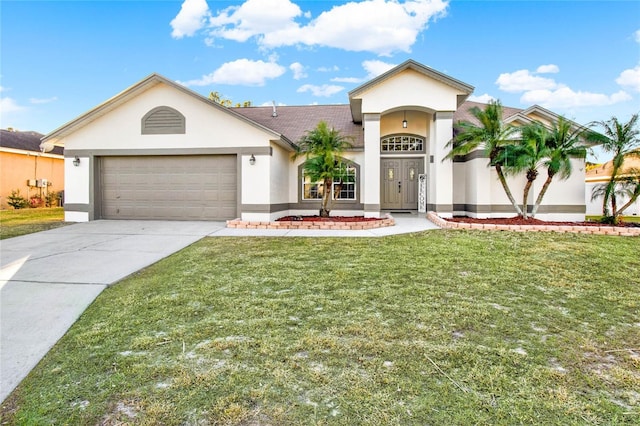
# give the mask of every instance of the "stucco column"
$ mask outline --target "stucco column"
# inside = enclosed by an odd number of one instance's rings
[[[363,120],[364,132],[364,167],[362,167],[361,179],[362,199],[364,206],[364,213],[365,217],[379,217],[380,211],[380,114],[364,114]]]
[[[443,160],[449,151],[446,146],[453,136],[453,112],[447,111],[443,111],[434,113],[434,122],[430,132],[429,155],[429,166],[427,204],[427,209],[437,212],[440,216],[451,217],[453,213],[453,160]]]

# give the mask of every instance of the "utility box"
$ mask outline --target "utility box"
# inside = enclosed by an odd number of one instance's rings
[[[27,186],[31,187],[35,187],[36,185],[36,179],[28,179],[27,182]]]

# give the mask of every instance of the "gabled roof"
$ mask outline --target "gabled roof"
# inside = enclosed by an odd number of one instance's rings
[[[526,109],[521,109],[502,105],[504,123],[512,123],[518,121],[522,123],[530,123],[534,121],[531,117],[532,114],[538,115],[547,119],[551,122],[557,121],[561,116],[553,112],[538,105],[534,105]],[[461,121],[466,121],[478,125],[480,124],[475,116],[471,113],[471,109],[475,107],[484,109],[488,104],[470,101],[466,101],[454,114],[454,123]],[[578,129],[587,130],[587,127],[573,121],[566,119],[574,129]],[[583,141],[584,145],[591,146],[597,145],[595,143]]]
[[[0,132],[0,147],[32,152],[42,153],[42,150],[40,146],[43,135],[37,132],[29,131],[17,131],[1,129]],[[50,154],[63,155],[63,147],[54,147],[53,151],[49,151]]]
[[[355,98],[368,90],[399,74],[408,69],[411,69],[427,77],[438,81],[460,91],[462,94],[458,96],[457,102],[459,107],[473,91],[474,87],[470,85],[410,59],[401,64],[357,87],[348,93],[352,116],[354,121],[359,123],[362,122],[362,100]]]
[[[359,95],[365,91],[406,70],[411,69],[420,73],[430,78],[434,79],[452,87],[464,93],[471,94],[475,88],[470,85],[417,62],[410,59],[384,73],[354,89],[349,92],[349,98],[351,98]]]
[[[276,117],[273,116],[274,108],[270,106],[266,107],[246,107],[232,108],[235,112],[248,118],[283,135],[289,140],[296,143],[304,136],[306,132],[314,129],[321,120],[326,121],[330,127],[340,131],[341,135],[352,139],[353,148],[358,149],[364,147],[364,139],[361,125],[355,124],[352,119],[349,105],[319,105],[297,106],[276,106]]]
[[[272,134],[274,141],[279,142],[285,147],[292,148],[291,141],[282,138],[282,135],[253,121],[242,115],[236,113],[232,110],[222,106],[191,90],[186,87],[156,73],[153,73],[137,83],[71,121],[56,129],[45,136],[42,140],[55,143],[61,138],[81,128],[118,107],[139,94],[159,84],[165,84],[186,94],[206,104],[210,107],[231,115],[265,131]]]
[[[466,101],[454,112],[453,121],[455,123],[459,121],[466,121],[478,125],[480,124],[475,116],[471,112],[472,108],[476,107],[483,110],[488,104],[471,101]],[[503,120],[508,120],[522,111],[522,109],[510,107],[503,106]]]

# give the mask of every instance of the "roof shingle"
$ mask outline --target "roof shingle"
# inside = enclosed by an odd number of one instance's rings
[[[305,132],[313,130],[320,121],[324,120],[332,127],[340,132],[342,136],[353,138],[351,142],[354,148],[362,148],[364,144],[362,126],[353,122],[349,105],[319,105],[297,106],[280,106],[276,107],[277,116],[273,117],[273,107],[250,107],[230,108],[235,112],[244,116],[253,121],[279,133],[295,144],[304,136]]]
[[[0,146],[2,147],[35,152],[42,152],[40,147],[41,139],[44,135],[33,131],[13,131],[2,129],[0,129]],[[63,155],[63,147],[55,147],[51,152],[52,154]]]

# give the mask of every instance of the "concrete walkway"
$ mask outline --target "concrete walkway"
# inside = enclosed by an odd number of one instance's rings
[[[106,287],[190,245],[206,236],[373,237],[420,231],[439,228],[422,216],[402,214],[394,216],[397,224],[393,227],[354,231],[253,230],[227,229],[224,222],[122,221],[98,221],[75,224],[47,231],[0,241],[0,402],[4,400]]]

